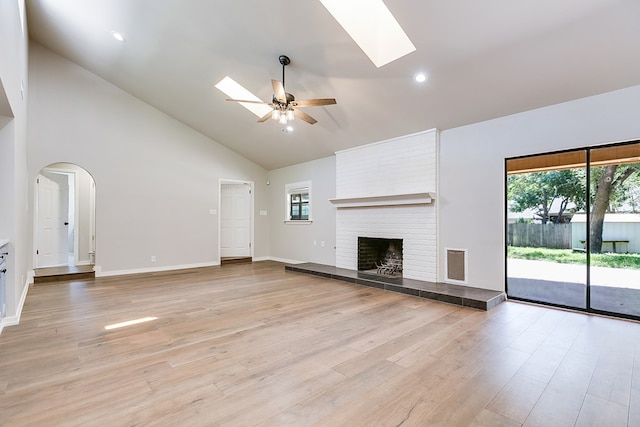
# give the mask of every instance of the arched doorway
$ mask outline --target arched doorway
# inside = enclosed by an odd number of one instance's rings
[[[34,268],[94,266],[95,261],[95,207],[96,191],[94,178],[83,167],[70,163],[54,163],[43,168],[37,176],[35,190],[34,246],[35,250]]]

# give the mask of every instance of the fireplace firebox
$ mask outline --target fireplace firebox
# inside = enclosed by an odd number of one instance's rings
[[[403,239],[381,238],[358,237],[358,270],[370,273],[398,277],[402,277]]]

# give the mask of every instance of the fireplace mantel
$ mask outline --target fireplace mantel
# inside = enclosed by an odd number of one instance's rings
[[[420,193],[400,194],[380,196],[355,197],[347,198],[340,198],[328,199],[332,204],[338,208],[350,208],[365,207],[386,206],[409,205],[423,205],[432,203],[435,198],[435,193],[428,192],[424,193]]]

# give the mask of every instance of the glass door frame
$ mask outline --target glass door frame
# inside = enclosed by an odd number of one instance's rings
[[[606,148],[621,147],[627,145],[636,145],[640,144],[640,140],[630,140],[622,142],[562,150],[505,158],[504,163],[504,245],[504,270],[505,274],[504,279],[505,292],[508,299],[545,305],[576,311],[629,319],[636,320],[640,320],[640,316],[631,315],[629,314],[605,311],[592,308],[591,303],[591,241],[590,237],[591,217],[591,151]],[[508,162],[514,160],[531,158],[548,155],[578,153],[583,151],[585,155],[585,205],[586,220],[585,224],[586,280],[586,308],[576,307],[553,303],[533,300],[509,295],[508,258],[508,217],[509,209],[507,196],[508,192]]]

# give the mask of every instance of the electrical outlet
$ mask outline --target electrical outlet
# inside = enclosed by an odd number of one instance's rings
[[[151,256],[151,262],[156,262],[156,256]]]
[[[325,247],[325,242],[323,241],[321,241],[321,247]]]

